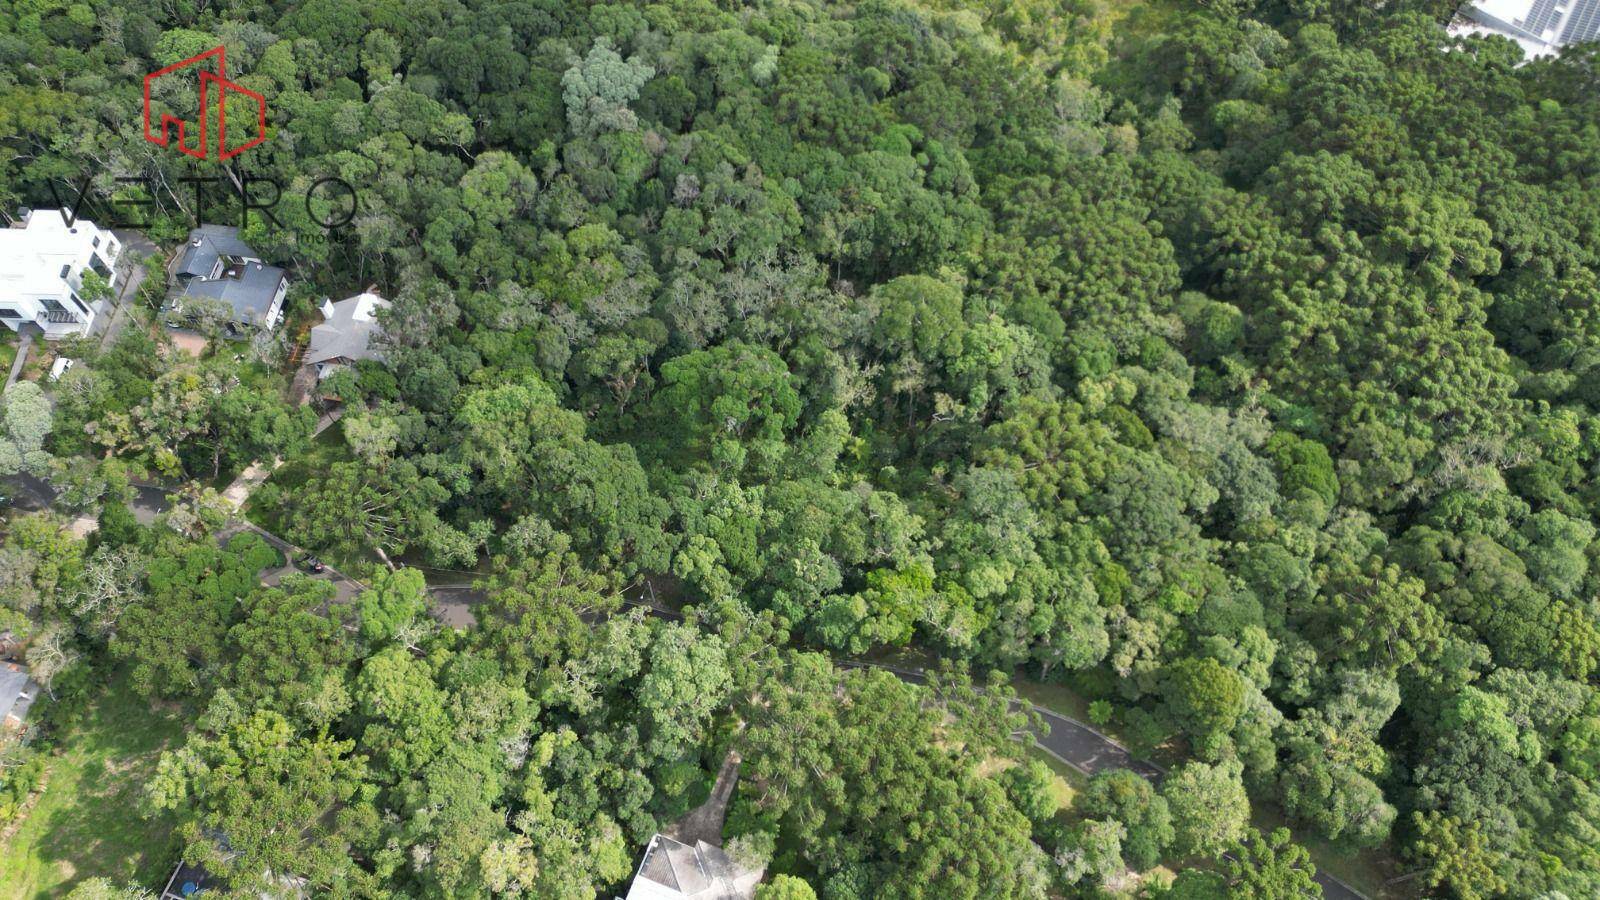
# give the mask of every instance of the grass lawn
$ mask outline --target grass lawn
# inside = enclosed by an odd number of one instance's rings
[[[1304,828],[1292,829],[1296,842],[1307,848],[1316,866],[1375,900],[1400,900],[1418,897],[1424,882],[1415,879],[1395,885],[1386,885],[1387,881],[1406,873],[1407,869],[1393,854],[1382,847],[1354,852],[1314,835]],[[1252,797],[1252,824],[1263,833],[1268,833],[1276,827],[1289,827],[1282,812],[1275,804]]]
[[[4,373],[8,373],[18,351],[18,340],[16,334],[8,329],[0,336],[0,378]]]
[[[177,851],[164,817],[147,818],[141,792],[144,781],[153,772],[160,752],[178,742],[184,725],[177,716],[152,712],[147,704],[119,682],[91,704],[77,728],[60,742],[64,750],[50,759],[45,788],[12,838],[0,850],[0,900],[60,896],[84,878],[103,876],[148,887],[163,883]]]
[[[1028,751],[1029,755],[1044,762],[1055,774],[1050,786],[1050,792],[1056,803],[1058,812],[1071,811],[1077,793],[1087,785],[1088,779],[1084,774],[1035,746],[1030,746]]]

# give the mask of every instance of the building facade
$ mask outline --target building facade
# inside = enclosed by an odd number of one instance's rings
[[[81,218],[68,223],[65,210],[30,210],[8,228],[0,229],[0,320],[14,331],[33,331],[51,340],[88,333],[98,316],[107,308],[108,300],[94,301],[83,297],[85,272],[97,273],[114,291],[117,286],[116,263],[123,247],[109,231]]]
[[[1453,34],[1497,34],[1518,42],[1529,59],[1554,55],[1566,46],[1600,39],[1600,0],[1471,0],[1461,7],[1459,17],[1450,29]]]

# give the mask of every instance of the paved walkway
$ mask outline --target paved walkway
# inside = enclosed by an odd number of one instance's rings
[[[730,750],[726,755],[707,800],[686,814],[666,830],[667,836],[691,846],[701,840],[716,846],[723,846],[722,834],[727,808],[737,783],[741,757],[736,751]]]
[[[222,496],[234,511],[240,510],[253,492],[285,461],[280,457],[275,457],[270,464],[254,463],[249,466],[222,492]],[[322,415],[319,419],[312,434],[313,439],[342,418],[344,410],[342,405]]]
[[[113,230],[114,234],[123,247],[123,252],[118,260],[119,268],[123,268],[119,289],[100,336],[100,345],[102,349],[114,342],[128,321],[130,304],[137,301],[138,292],[146,276],[146,271],[143,262],[145,257],[159,253],[159,248],[144,234],[135,231]]]
[[[17,352],[13,362],[7,379],[4,387],[9,388],[17,379],[28,358],[34,338],[32,334],[27,332],[20,332],[18,338]]]

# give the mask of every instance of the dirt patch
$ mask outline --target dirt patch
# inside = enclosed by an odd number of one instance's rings
[[[169,335],[174,346],[193,357],[200,357],[205,350],[208,342],[205,337],[196,333],[183,331],[170,331]]]

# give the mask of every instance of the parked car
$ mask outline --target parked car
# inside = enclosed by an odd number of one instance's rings
[[[58,381],[75,364],[74,360],[62,357],[55,360],[49,372],[48,377],[49,381],[54,382]]]
[[[306,556],[301,559],[300,565],[303,570],[312,574],[319,574],[323,572],[327,566],[316,556]]]

